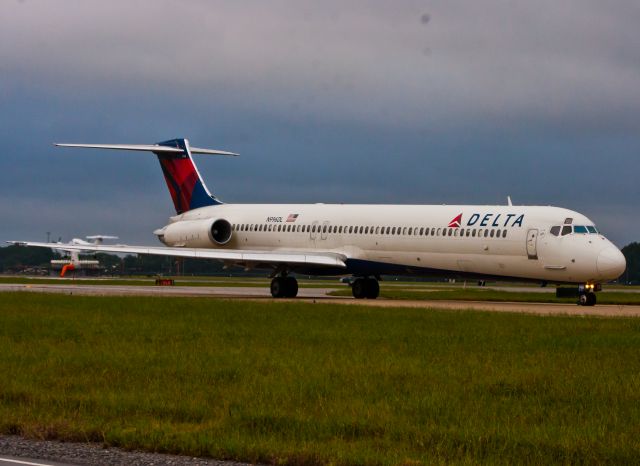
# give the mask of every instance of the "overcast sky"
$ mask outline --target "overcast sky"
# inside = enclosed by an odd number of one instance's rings
[[[195,156],[209,189],[225,202],[308,202],[504,204],[509,194],[516,204],[560,205],[588,215],[619,247],[640,239],[640,4],[637,0],[441,1],[179,1],[1,0],[0,5],[0,132],[4,144],[0,159],[0,239],[45,240],[47,231],[64,239],[98,233],[119,235],[125,243],[156,244],[152,230],[163,225],[174,210],[156,159],[152,154],[54,149],[51,142],[150,143],[185,136],[196,146],[241,152],[240,158]]]

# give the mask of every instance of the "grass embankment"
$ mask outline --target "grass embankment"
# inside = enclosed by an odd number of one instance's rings
[[[18,293],[0,295],[0,432],[56,439],[95,441],[114,446],[221,458],[305,465],[325,464],[542,463],[634,463],[640,455],[640,319],[547,317],[494,313],[438,311],[292,303],[266,303],[197,299],[122,297],[101,298]]]
[[[507,291],[486,289],[470,289],[428,290],[394,289],[381,284],[380,297],[388,299],[409,300],[450,300],[473,301],[520,302],[555,303],[576,303],[577,298],[556,298],[555,292],[546,293],[538,292]],[[597,292],[597,304],[612,304],[629,305],[640,304],[640,293],[606,292]],[[351,296],[351,289],[328,292],[332,296]]]

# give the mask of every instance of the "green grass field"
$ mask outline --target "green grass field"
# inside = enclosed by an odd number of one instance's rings
[[[632,464],[640,459],[640,320],[624,318],[548,317],[499,313],[461,312],[294,303],[268,303],[183,298],[95,297],[4,293],[0,297],[0,433],[69,440],[87,440],[127,448],[293,465],[490,464],[537,463]]]

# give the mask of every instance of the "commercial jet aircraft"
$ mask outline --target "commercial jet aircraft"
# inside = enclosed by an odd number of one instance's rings
[[[153,152],[158,158],[177,213],[166,225],[153,232],[166,247],[114,245],[65,245],[64,250],[100,251],[108,253],[132,253],[219,260],[230,266],[270,270],[272,297],[296,297],[299,285],[291,273],[310,275],[353,275],[352,292],[355,298],[375,299],[379,293],[378,281],[383,274],[533,281],[542,283],[575,284],[580,305],[594,305],[601,283],[615,279],[625,271],[625,259],[619,249],[603,236],[586,216],[568,209],[546,206],[435,205],[249,204],[225,204],[209,192],[197,169],[191,154],[238,155],[234,153],[191,147],[187,139],[176,139],[149,145],[56,144],[56,146]],[[20,241],[14,244],[61,249],[59,244]]]

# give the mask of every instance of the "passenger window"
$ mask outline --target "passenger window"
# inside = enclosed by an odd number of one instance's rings
[[[452,236],[453,231],[454,230],[450,228],[449,230],[448,228],[448,236]]]
[[[504,231],[503,229],[502,237],[505,238],[506,238],[507,234],[507,230],[508,231],[506,228]]]
[[[439,236],[440,236],[441,230],[439,227],[436,232],[436,235]]]
[[[588,232],[587,227],[585,226],[574,226],[574,233],[583,234],[587,234]]]
[[[560,233],[561,226],[552,226],[550,229],[550,234],[555,235],[553,236],[558,236]]]
[[[493,238],[494,236],[494,229],[491,229],[490,232],[490,237]]]
[[[488,238],[489,230],[484,230],[484,235],[485,239],[487,236]]]
[[[464,235],[465,229],[460,229],[460,236],[463,237]]]
[[[466,237],[469,237],[471,233],[471,231],[472,230],[468,229],[466,231]]]
[[[572,230],[572,228],[570,225],[567,225],[563,226],[561,234],[563,236],[567,236],[565,235],[571,234]]]
[[[408,231],[408,235],[412,235],[412,228],[409,228]]]
[[[436,234],[436,230],[437,229],[433,228],[431,230],[431,236],[435,236]]]

